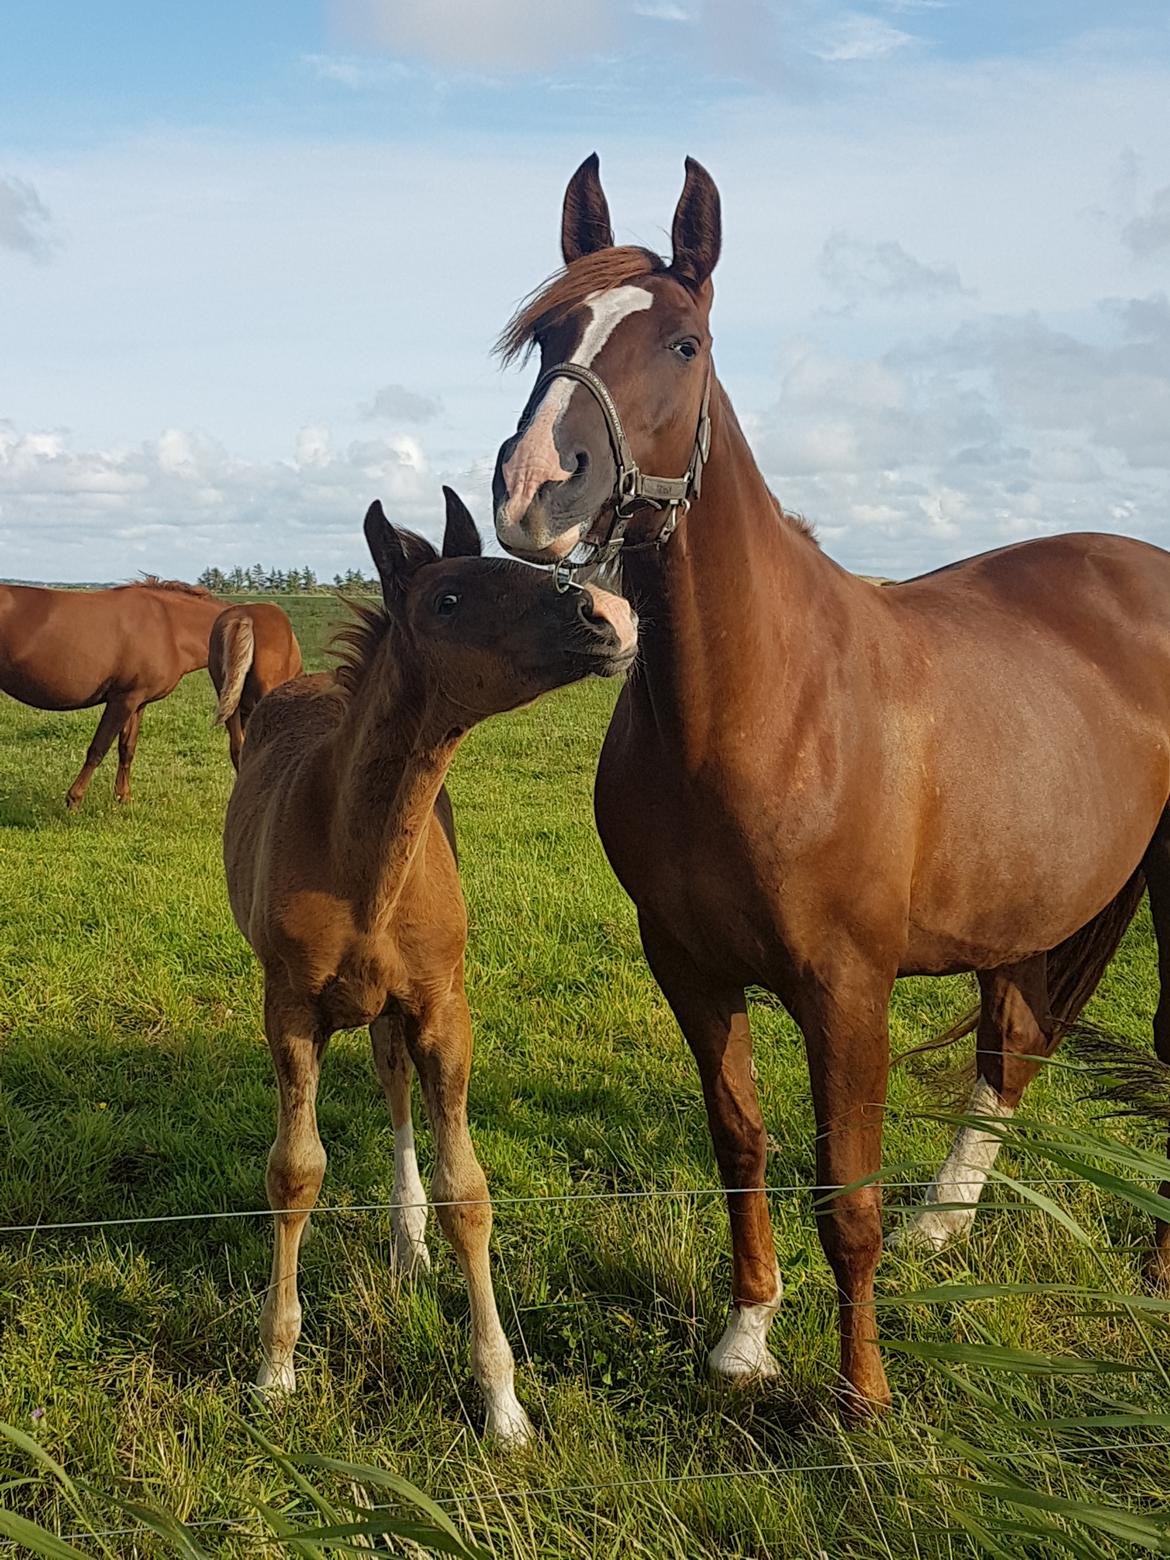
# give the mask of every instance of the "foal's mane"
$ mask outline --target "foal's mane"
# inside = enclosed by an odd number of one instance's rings
[[[383,604],[371,605],[343,596],[342,601],[355,620],[338,628],[330,638],[326,651],[334,662],[334,679],[339,688],[351,696],[357,692],[380,647],[394,626],[394,620]],[[414,533],[397,528],[396,535],[406,555],[409,573],[427,563],[437,561],[439,554],[431,543]]]
[[[505,365],[526,357],[540,333],[554,325],[594,293],[607,290],[668,269],[667,262],[652,251],[638,246],[615,246],[582,256],[565,266],[523,299],[498,339],[495,350]]]
[[[208,588],[176,579],[163,579],[153,574],[146,573],[131,584],[137,587],[186,594],[194,597],[214,599],[213,594]]]

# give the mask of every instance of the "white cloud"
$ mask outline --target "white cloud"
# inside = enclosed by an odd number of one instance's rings
[[[399,384],[391,383],[383,386],[376,391],[371,401],[361,409],[360,415],[367,420],[383,419],[395,423],[407,422],[414,423],[428,422],[437,417],[442,409],[442,403],[439,399],[414,392]]]
[[[915,40],[912,35],[876,17],[862,13],[849,13],[834,21],[825,31],[813,50],[820,58],[830,62],[849,62],[883,60],[913,44]]]
[[[920,300],[963,293],[963,289],[957,269],[951,263],[925,263],[912,256],[897,241],[868,242],[837,229],[825,240],[817,266],[828,284],[848,298],[870,297]]]
[[[616,7],[610,0],[493,0],[489,5],[482,0],[329,0],[332,24],[341,37],[356,43],[454,68],[488,69],[511,73],[537,70],[578,56],[582,51],[597,53],[609,45],[615,33]]]
[[[1135,257],[1146,259],[1170,251],[1170,184],[1156,191],[1152,196],[1147,210],[1132,218],[1122,230],[1122,238]]]
[[[42,264],[50,258],[58,242],[52,230],[51,214],[32,184],[13,176],[0,176],[0,248],[23,254]]]
[[[0,540],[7,573],[27,577],[106,579],[141,569],[194,576],[209,564],[245,563],[261,555],[308,562],[326,574],[362,560],[361,519],[370,501],[379,496],[393,520],[437,538],[442,526],[441,480],[465,487],[466,471],[433,472],[418,440],[408,435],[354,441],[335,451],[328,427],[307,425],[297,433],[292,459],[263,462],[243,458],[203,433],[173,428],[134,448],[78,449],[61,431],[21,433],[9,423],[0,423]],[[58,527],[52,569],[44,569],[43,532],[47,525]]]

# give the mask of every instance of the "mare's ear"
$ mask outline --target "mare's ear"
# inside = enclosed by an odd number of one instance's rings
[[[672,224],[672,272],[691,289],[698,290],[707,282],[719,258],[721,246],[721,214],[719,193],[712,178],[698,162],[689,157],[685,160],[686,178]]]
[[[482,551],[481,539],[473,518],[462,500],[451,488],[444,486],[443,490],[446,506],[446,520],[442,551],[443,558],[451,558],[480,555]]]
[[[596,151],[583,161],[570,180],[565,193],[562,218],[562,252],[566,265],[587,254],[613,246],[614,241],[608,204],[600,182],[598,156]]]
[[[363,529],[370,552],[382,585],[383,597],[387,607],[403,591],[411,576],[422,564],[434,560],[437,555],[429,543],[409,532],[397,530],[386,518],[380,501],[375,499],[366,513]]]

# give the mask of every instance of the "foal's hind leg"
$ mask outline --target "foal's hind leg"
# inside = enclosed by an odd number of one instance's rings
[[[454,1249],[466,1281],[470,1303],[472,1371],[486,1399],[486,1431],[508,1445],[523,1445],[533,1436],[532,1427],[514,1392],[514,1357],[499,1320],[490,1269],[489,1248],[492,1216],[487,1184],[470,1139],[466,1109],[472,1050],[470,1018],[460,979],[455,980],[455,990],[424,1016],[416,1031],[407,1036],[420,1077],[435,1144],[435,1169],[432,1192],[440,1225]]]
[[[72,811],[80,807],[95,772],[105,756],[115,737],[128,721],[132,711],[131,701],[125,696],[120,695],[111,698],[105,706],[93,739],[87,751],[85,762],[66,794],[66,807]]]
[[[285,1007],[266,993],[265,1026],[278,1079],[279,1105],[277,1136],[268,1158],[267,1185],[270,1206],[275,1210],[298,1210],[274,1216],[274,1248],[270,1283],[260,1317],[262,1360],[256,1384],[263,1391],[279,1393],[295,1391],[294,1351],[301,1331],[302,1313],[297,1286],[297,1269],[300,1243],[320,1191],[327,1158],[317,1130],[315,1103],[325,1038],[317,1030],[309,1014]]]
[[[414,1067],[405,1042],[405,1025],[398,1015],[383,1014],[369,1026],[374,1060],[390,1112],[394,1131],[395,1170],[392,1197],[396,1265],[404,1277],[413,1277],[430,1270],[431,1261],[425,1238],[428,1211],[425,1192],[419,1174],[415,1150],[412,1116],[411,1089]]]
[[[1170,824],[1165,818],[1143,862],[1149,893],[1151,913],[1158,949],[1159,998],[1154,1018],[1154,1043],[1157,1056],[1163,1063],[1170,1063]],[[1147,1272],[1150,1283],[1170,1294],[1170,1223],[1155,1219],[1154,1246]],[[1170,1197],[1170,1179],[1161,1183],[1160,1192],[1163,1197]]]
[[[969,1115],[987,1119],[1011,1116],[1043,1059],[1056,1048],[1048,1002],[1045,953],[1018,964],[979,974],[981,1006],[976,1048],[977,1080],[965,1108]],[[949,1154],[927,1191],[923,1210],[890,1237],[889,1245],[916,1244],[937,1249],[971,1229],[978,1201],[1001,1144],[999,1134],[980,1126],[971,1125],[958,1128]]]
[[[131,714],[119,733],[119,759],[114,788],[115,800],[126,804],[131,800],[130,773],[136,749],[142,717],[142,707],[138,706]]]

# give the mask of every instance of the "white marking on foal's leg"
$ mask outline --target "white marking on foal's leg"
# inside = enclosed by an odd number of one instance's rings
[[[971,1126],[962,1126],[956,1133],[949,1153],[926,1193],[923,1209],[907,1224],[892,1233],[887,1242],[888,1246],[919,1245],[937,1250],[969,1230],[974,1221],[978,1201],[1001,1144],[1001,1138],[994,1132]],[[972,1091],[966,1113],[977,1117],[1006,1119],[1013,1114],[1012,1108],[1003,1105],[992,1086],[980,1077]],[[931,1204],[965,1203],[969,1207],[933,1210]]]
[[[781,1371],[780,1365],[767,1346],[767,1336],[773,1319],[782,1300],[783,1286],[778,1268],[775,1277],[775,1292],[771,1301],[743,1306],[733,1303],[725,1331],[708,1356],[708,1368],[712,1377],[729,1384],[741,1384],[777,1376]]]
[[[391,1216],[395,1240],[395,1262],[404,1278],[416,1277],[430,1270],[431,1261],[425,1238],[428,1210],[425,1193],[418,1170],[412,1123],[408,1120],[402,1127],[396,1129],[394,1135],[395,1170],[392,1200],[396,1206]]]

